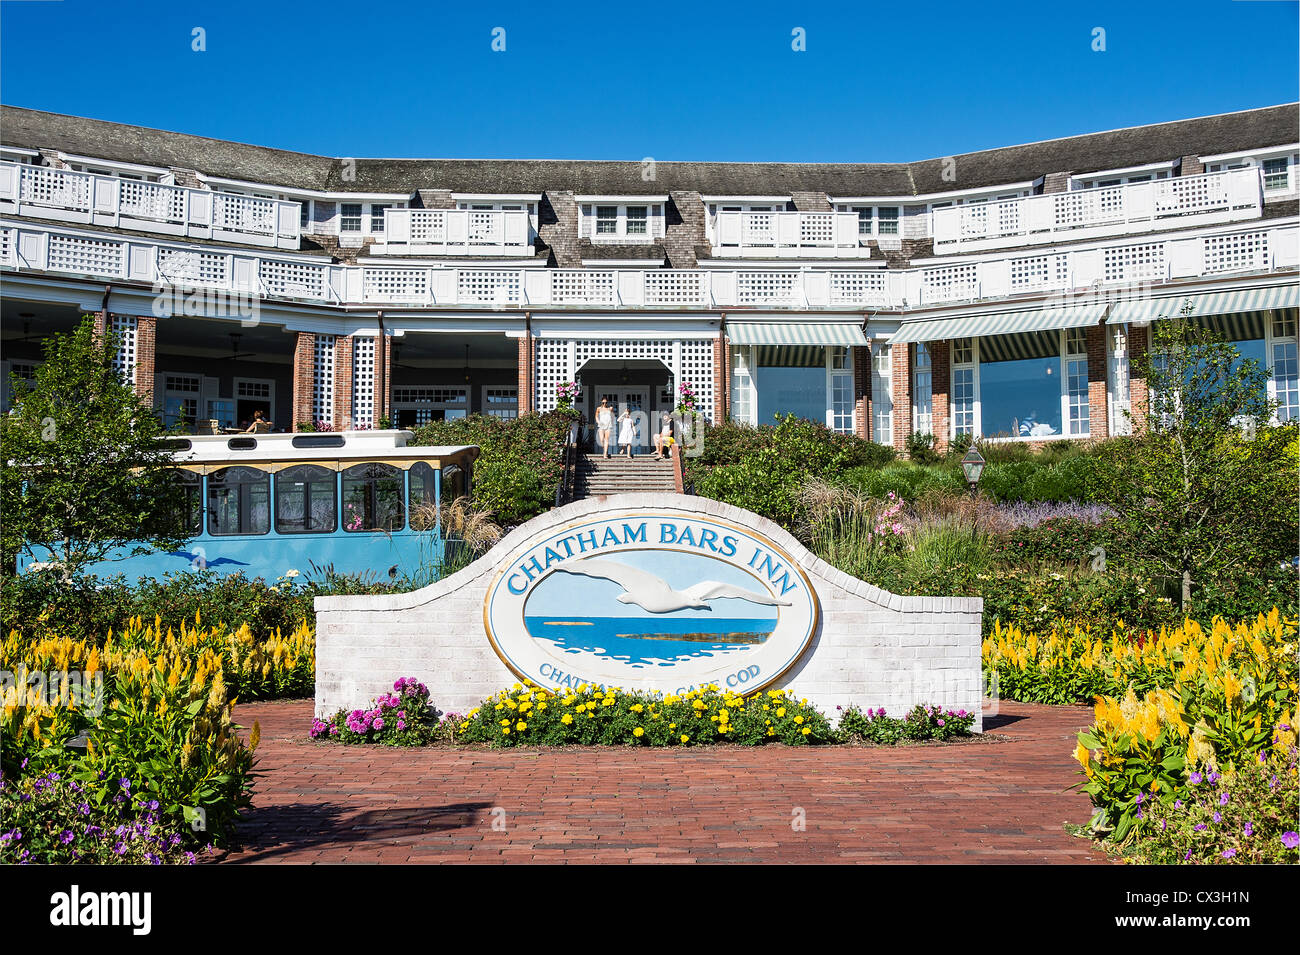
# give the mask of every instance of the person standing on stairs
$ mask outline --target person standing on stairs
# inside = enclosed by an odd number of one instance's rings
[[[625,406],[623,411],[619,418],[619,428],[618,441],[621,446],[620,454],[627,454],[630,460],[634,456],[633,445],[636,439],[636,425],[630,408]]]
[[[608,403],[608,399],[602,398],[596,413],[596,420],[598,431],[598,442],[603,451],[603,458],[610,458],[610,451],[609,447],[612,435],[615,419],[614,412]]]

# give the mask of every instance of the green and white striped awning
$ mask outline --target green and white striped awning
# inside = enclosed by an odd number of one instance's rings
[[[1113,306],[1107,324],[1130,323],[1145,323],[1184,316],[1184,308],[1191,305],[1186,317],[1196,319],[1210,316],[1257,315],[1262,322],[1263,314],[1271,310],[1300,307],[1300,286],[1291,284],[1261,288],[1232,290],[1139,300],[1118,302]]]
[[[728,321],[726,328],[726,334],[731,343],[738,345],[794,345],[817,346],[867,346],[868,341],[859,324],[846,322],[754,322]]]
[[[891,344],[938,341],[956,338],[1004,335],[1097,325],[1106,313],[1105,303],[1091,303],[1084,305],[1077,305],[910,321],[906,321],[890,339]]]

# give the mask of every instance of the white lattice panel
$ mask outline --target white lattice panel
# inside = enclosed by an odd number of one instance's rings
[[[326,268],[321,265],[280,260],[261,260],[259,274],[264,289],[267,294],[321,299],[325,298],[326,278]]]
[[[885,304],[885,276],[882,272],[845,271],[830,273],[830,304],[835,305],[847,305],[852,306]]]
[[[801,215],[799,221],[800,245],[834,245],[834,215],[830,213],[811,213]]]
[[[752,213],[742,216],[742,244],[749,246],[775,246],[776,240],[777,218],[775,214],[767,213]]]
[[[1147,244],[1105,249],[1103,260],[1103,277],[1106,282],[1141,281],[1164,278],[1165,273],[1165,247],[1163,243]]]
[[[1269,267],[1268,237],[1266,232],[1230,234],[1203,238],[1204,271],[1208,273],[1244,270],[1263,270]]]
[[[1068,260],[1065,254],[1057,254],[1013,259],[1009,260],[1010,284],[1012,291],[1022,291],[1052,288],[1052,289],[1068,287]]]
[[[580,369],[588,361],[600,359],[629,361],[649,359],[661,361],[668,369],[674,368],[675,341],[664,339],[626,340],[579,340],[571,342],[557,339],[538,339],[536,350],[537,403],[539,412],[552,410],[557,406],[556,391],[560,384],[570,380],[569,349],[573,349],[574,369]],[[680,346],[681,359],[678,377],[672,386],[675,397],[678,383],[686,382],[692,385],[698,397],[697,410],[711,420],[714,412],[713,399],[714,380],[712,339],[681,341]]]
[[[118,181],[121,214],[125,215],[170,222],[183,222],[185,218],[185,189],[153,183],[123,179]]]
[[[85,174],[42,167],[31,167],[21,169],[20,201],[41,205],[86,211],[90,209],[90,192],[93,178]]]
[[[116,241],[52,234],[49,239],[49,266],[51,270],[119,276],[122,272],[124,244]]]
[[[275,235],[275,206],[272,200],[222,193],[215,193],[213,199],[213,223],[216,228],[234,231],[268,235]]]
[[[551,271],[552,285],[552,304],[570,304],[611,305],[616,303],[616,274],[612,271],[558,270]]]
[[[333,424],[334,385],[334,361],[337,336],[332,335],[316,334],[315,341],[313,372],[313,421]]]
[[[691,383],[697,396],[697,410],[709,421],[714,421],[714,383],[713,342],[709,340],[691,340],[681,342],[681,367],[679,383]]]
[[[135,316],[112,315],[108,328],[117,338],[117,347],[112,360],[113,367],[124,383],[133,384],[135,380],[137,320]]]
[[[702,304],[705,299],[704,273],[677,269],[660,269],[645,272],[645,303],[649,305],[675,305]]]
[[[427,301],[430,294],[429,271],[424,269],[378,268],[367,267],[364,271],[363,292],[365,301],[386,302]]]
[[[799,296],[799,273],[794,271],[768,272],[746,271],[737,273],[737,297],[740,304],[795,303]]]
[[[15,230],[11,229],[0,229],[0,264],[11,265],[15,264]]]
[[[355,427],[375,427],[375,385],[376,341],[373,337],[358,336],[353,338],[353,397],[352,418]]]
[[[520,273],[515,270],[460,270],[457,275],[457,302],[464,304],[514,304],[520,300]]]
[[[468,218],[468,238],[469,244],[500,244],[502,240],[502,218],[500,214],[490,211],[470,211]]]
[[[160,248],[158,255],[158,267],[160,276],[172,284],[226,288],[229,283],[229,258],[224,254]]]
[[[412,244],[442,244],[446,242],[447,234],[447,214],[445,210],[410,210],[410,240]]]
[[[1124,198],[1123,187],[1118,186],[1107,188],[1073,191],[1053,195],[1054,228],[1067,228],[1078,227],[1123,220]]]
[[[1204,176],[1178,177],[1156,181],[1155,186],[1155,211],[1157,215],[1200,212],[1227,205],[1226,183],[1223,176]]]
[[[974,263],[923,270],[923,294],[926,302],[967,299],[978,297],[978,274],[977,267]]]

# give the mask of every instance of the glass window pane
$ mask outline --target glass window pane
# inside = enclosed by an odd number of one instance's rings
[[[276,504],[276,531],[283,534],[308,533],[330,533],[337,529],[337,472],[323,467],[308,465],[299,465],[282,470],[275,476]]]
[[[362,205],[345,203],[340,206],[340,232],[361,232]]]
[[[270,475],[258,469],[244,466],[234,466],[216,471],[208,476],[208,501],[209,531],[213,536],[256,535],[268,533],[270,528]]]
[[[892,346],[887,344],[874,347],[872,357],[873,372],[872,381],[872,439],[878,443],[888,445],[892,444],[892,419],[893,405],[892,382]]]
[[[899,228],[898,220],[899,218],[899,211],[898,207],[880,207],[878,210],[878,230],[880,235],[891,235],[898,234]]]
[[[1051,331],[981,338],[979,370],[980,374],[981,429],[984,436],[1043,437],[1062,434],[1061,371],[1058,332]]]
[[[828,394],[824,348],[817,346],[759,346],[758,350],[758,367],[753,370],[757,394],[757,423],[761,425],[773,423],[775,416],[788,414],[826,424]]]
[[[404,526],[405,499],[404,488],[404,472],[393,466],[377,463],[364,463],[346,469],[342,472],[343,524],[345,531],[353,532],[398,530]]]
[[[1279,421],[1291,421],[1300,418],[1300,363],[1297,359],[1297,344],[1293,342],[1274,344],[1273,349],[1273,374],[1275,385],[1275,396],[1278,403],[1277,416]]]
[[[629,206],[627,209],[627,234],[640,234],[642,235],[647,233],[647,219],[648,207],[644,206]]]

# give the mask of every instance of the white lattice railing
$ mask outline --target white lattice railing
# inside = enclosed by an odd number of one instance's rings
[[[858,213],[814,212],[750,212],[724,211],[718,213],[714,225],[714,254],[722,256],[747,255],[769,255],[782,256],[799,255],[870,256],[870,249],[859,243]]]
[[[28,165],[0,162],[0,211],[32,217],[121,228],[200,239],[213,238],[294,251],[299,247],[299,203],[283,201]]]
[[[369,250],[374,254],[448,254],[533,255],[532,231],[528,212],[521,210],[404,209],[388,209],[385,216],[385,235]]]
[[[209,246],[168,244],[156,240],[14,220],[0,221],[0,265],[26,272],[48,272],[149,284],[218,289],[257,297],[338,304],[484,308],[519,307],[650,309],[886,309],[1003,299],[1013,296],[1252,271],[1264,272],[1300,266],[1295,223],[1156,239],[1132,237],[1045,253],[1032,251],[939,263],[906,270],[849,268],[571,269],[334,264],[315,257],[269,254]]]
[[[964,251],[1061,240],[1063,233],[1077,233],[1069,238],[1120,234],[1145,229],[1154,221],[1178,217],[1191,217],[1194,222],[1231,221],[1255,218],[1261,214],[1262,185],[1258,168],[1246,168],[1194,176],[1187,176],[944,208],[933,210],[933,238],[936,251]]]

